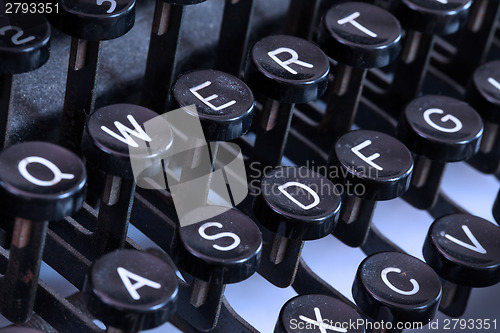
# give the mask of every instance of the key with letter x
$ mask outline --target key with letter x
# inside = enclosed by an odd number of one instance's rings
[[[275,328],[274,333],[312,332],[322,333],[365,333],[365,328],[363,323],[364,318],[352,307],[330,296],[315,294],[298,296],[288,300],[281,310]]]

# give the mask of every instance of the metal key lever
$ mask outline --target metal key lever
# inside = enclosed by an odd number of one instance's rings
[[[188,322],[177,315],[174,315],[170,321],[175,326],[184,333],[199,333],[203,332],[220,333],[230,332],[253,333],[260,333],[240,316],[236,313],[224,296],[223,295],[217,325],[212,329],[208,331],[201,331],[191,325],[192,319]]]
[[[38,280],[38,287],[36,293],[36,298],[34,306],[36,313],[45,318],[52,327],[62,331],[68,329],[68,325],[71,325],[71,331],[77,333],[86,333],[93,332],[97,333],[101,331],[89,318],[76,309],[76,307],[66,300],[54,290],[41,280]],[[9,259],[9,253],[4,249],[0,247],[0,270],[4,272],[7,267]],[[47,306],[48,303],[52,306]]]
[[[254,5],[254,0],[226,0],[224,10],[218,45],[217,55],[214,68],[218,69],[240,78],[247,52],[248,46],[248,42],[250,35]]]
[[[183,277],[190,282],[186,283],[180,282],[179,297],[177,309],[177,315],[192,326],[197,331],[210,331],[216,327],[219,317],[225,285],[217,284],[208,285],[200,281],[183,273]]]
[[[479,0],[473,2],[471,6],[468,21],[464,28],[459,32],[458,41],[455,54],[451,58],[449,62],[445,64],[436,64],[438,67],[443,68],[445,72],[461,84],[465,84],[475,69],[486,60],[491,48],[497,27],[497,23],[500,13],[500,2],[493,0]]]
[[[279,287],[284,288],[292,285],[296,275],[300,256],[304,242],[302,241],[289,239],[282,237],[276,240],[276,235],[263,228],[261,228],[263,239],[263,259],[257,272],[276,286]]]
[[[10,249],[9,262],[6,273],[0,279],[0,292],[2,300],[8,300],[3,307],[2,314],[14,322],[23,322],[29,318],[34,305],[35,295],[38,282],[38,274],[34,274],[40,271],[41,260],[44,244],[44,239],[48,224],[48,221],[34,223],[29,220],[24,220],[18,218],[15,223],[14,232]]]
[[[400,59],[396,63],[393,81],[389,95],[389,109],[392,114],[399,115],[404,105],[419,95],[426,75],[427,74],[436,35],[445,35],[455,33],[465,24],[472,1],[465,0],[452,3],[442,3],[434,1],[421,1],[403,0],[396,11],[396,15],[401,21],[406,31],[406,35],[403,42],[403,47]]]
[[[135,20],[135,0],[126,1],[74,2],[58,0],[57,5],[60,9],[60,13],[52,13],[47,16],[50,22],[58,29],[71,36],[71,44],[68,68],[60,138],[60,143],[81,156],[81,142],[84,124],[88,116],[93,112],[96,96],[96,88],[102,41],[114,39],[123,36],[133,27]]]
[[[299,37],[308,40],[312,39],[318,18],[318,12],[323,1],[315,0],[292,0],[287,15],[287,21],[285,29],[285,33]]]
[[[70,56],[67,75],[66,94],[63,110],[61,141],[70,149],[76,152],[80,152],[81,133],[84,132],[74,129],[83,129],[83,125],[89,115],[93,112],[96,98],[96,89],[98,68],[100,62],[101,42],[97,41],[89,41],[77,38],[71,38]]]
[[[179,61],[178,52],[181,34],[185,29],[184,23],[185,6],[204,2],[206,0],[157,0],[156,4],[150,41],[143,88],[141,105],[151,109],[160,114],[164,112],[169,105],[170,101],[170,88],[178,74]]]

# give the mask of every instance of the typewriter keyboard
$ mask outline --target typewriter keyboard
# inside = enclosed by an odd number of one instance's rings
[[[500,330],[500,46],[500,2],[493,0],[153,0],[80,0],[16,1],[0,0],[0,297],[0,333],[269,332],[281,333],[302,332],[496,332]]]

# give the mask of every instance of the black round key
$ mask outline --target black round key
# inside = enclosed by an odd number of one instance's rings
[[[402,0],[398,13],[398,18],[402,21],[407,28],[427,34],[445,35],[454,33],[458,31],[460,27],[466,23],[469,11],[472,1],[470,0]]]
[[[423,249],[423,254],[426,261],[442,278],[455,284],[472,287],[486,287],[500,282],[500,228],[481,218],[466,214],[453,214],[437,219],[430,227]]]
[[[172,247],[173,259],[178,267],[198,279],[217,284],[225,284],[239,282],[247,278],[255,272],[260,262],[262,243],[262,238],[259,229],[251,219],[233,208],[219,214],[221,207],[213,206],[206,206],[191,211],[186,217],[186,221],[193,221],[179,228],[178,235]],[[213,217],[207,218],[207,212],[214,212]]]
[[[272,232],[284,237],[292,239],[305,240],[319,239],[331,233],[336,224],[341,202],[334,185],[327,178],[304,167],[278,167],[266,173],[260,184],[260,193],[256,200],[254,207],[254,212],[259,222]]]
[[[405,254],[394,252],[382,252],[370,256],[364,259],[358,268],[352,290],[353,297],[359,307],[368,315],[376,320],[390,320],[396,322],[421,322],[425,324],[432,320],[436,312],[441,298],[442,290],[440,281],[438,276],[428,265],[416,258]]]
[[[200,120],[204,132],[205,138],[209,141],[229,141],[237,138],[246,133],[249,129],[252,121],[254,105],[254,98],[251,91],[244,82],[229,74],[214,70],[202,70],[185,74],[178,79],[173,88],[173,95],[177,103],[182,107],[190,106],[194,104],[196,107],[197,114],[192,116],[197,116]],[[188,108],[184,110],[190,112]]]
[[[252,89],[272,99],[289,104],[310,102],[318,98],[326,91],[329,69],[329,61],[320,48],[311,42],[296,37],[283,35],[273,35],[265,38],[256,43],[251,50],[247,64],[246,75],[246,81]]]
[[[6,327],[8,328],[0,329],[0,332],[2,333],[44,333],[41,331],[36,329],[24,327]]]
[[[50,26],[46,19],[42,15],[26,14],[10,14],[0,13],[0,74],[13,74],[31,71],[40,67],[45,64],[49,57],[50,39],[51,31]]]
[[[133,27],[135,19],[135,0],[82,0],[78,1],[66,0],[57,0],[60,9],[59,13],[48,16],[54,26],[68,35],[90,41],[100,41],[118,38],[126,33]]]
[[[128,104],[115,104],[98,109],[89,117],[85,126],[82,142],[82,150],[86,158],[94,168],[101,170],[108,174],[128,179],[134,179],[132,163],[148,164],[150,160],[159,161],[173,143],[173,134],[169,125],[153,111],[136,105]],[[152,168],[143,170],[142,176],[151,176],[156,172],[161,163],[151,163]]]
[[[169,320],[175,309],[175,302],[178,291],[178,285],[175,270],[166,262],[154,255],[142,251],[121,249],[107,254],[96,261],[87,276],[82,291],[82,298],[89,312],[100,320],[107,326],[125,330],[130,333],[149,329],[159,326]]]
[[[314,330],[323,332],[365,333],[365,327],[360,322],[364,321],[363,317],[355,310],[350,306],[337,299],[330,296],[315,294],[309,295],[299,295],[287,301],[280,311],[279,318],[275,327],[274,333],[286,333],[313,332]],[[324,330],[320,330],[320,326],[321,324]],[[354,325],[349,325],[349,323],[357,323]]]
[[[466,100],[474,107],[484,120],[496,124],[500,124],[500,61],[492,61],[482,65],[476,69],[467,87]]]
[[[361,185],[357,188],[353,187],[352,192],[360,198],[379,201],[392,199],[402,195],[408,188],[413,166],[413,161],[410,151],[398,140],[384,133],[366,130],[359,130],[350,132],[340,137],[331,151],[329,165],[335,168],[332,174],[338,176],[347,175],[346,179],[340,180],[346,186],[351,182]],[[341,171],[345,169],[346,173]]]
[[[325,15],[318,39],[321,47],[331,58],[351,66],[361,68],[370,68],[386,66],[396,58],[400,51],[401,31],[401,26],[394,16],[382,8],[367,3],[357,2],[347,2],[335,5]]]
[[[86,181],[87,177],[85,168],[81,160],[71,152],[63,148],[50,143],[42,142],[25,142],[7,148],[0,155],[0,194],[6,212],[14,216],[36,221],[58,220],[70,215],[80,208],[84,199]]]
[[[427,95],[416,99],[409,103],[405,109],[398,125],[398,138],[407,145],[410,150],[431,160],[442,162],[451,162],[467,160],[477,152],[483,131],[483,122],[477,112],[466,103],[446,96]]]

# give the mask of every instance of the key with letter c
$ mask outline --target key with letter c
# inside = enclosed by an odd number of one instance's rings
[[[392,322],[395,329],[395,323],[415,323],[419,322],[424,325],[434,318],[442,295],[441,284],[439,278],[435,272],[423,262],[409,255],[395,252],[381,252],[365,258],[359,266],[352,288],[353,297],[357,305],[369,316],[378,321]]]

